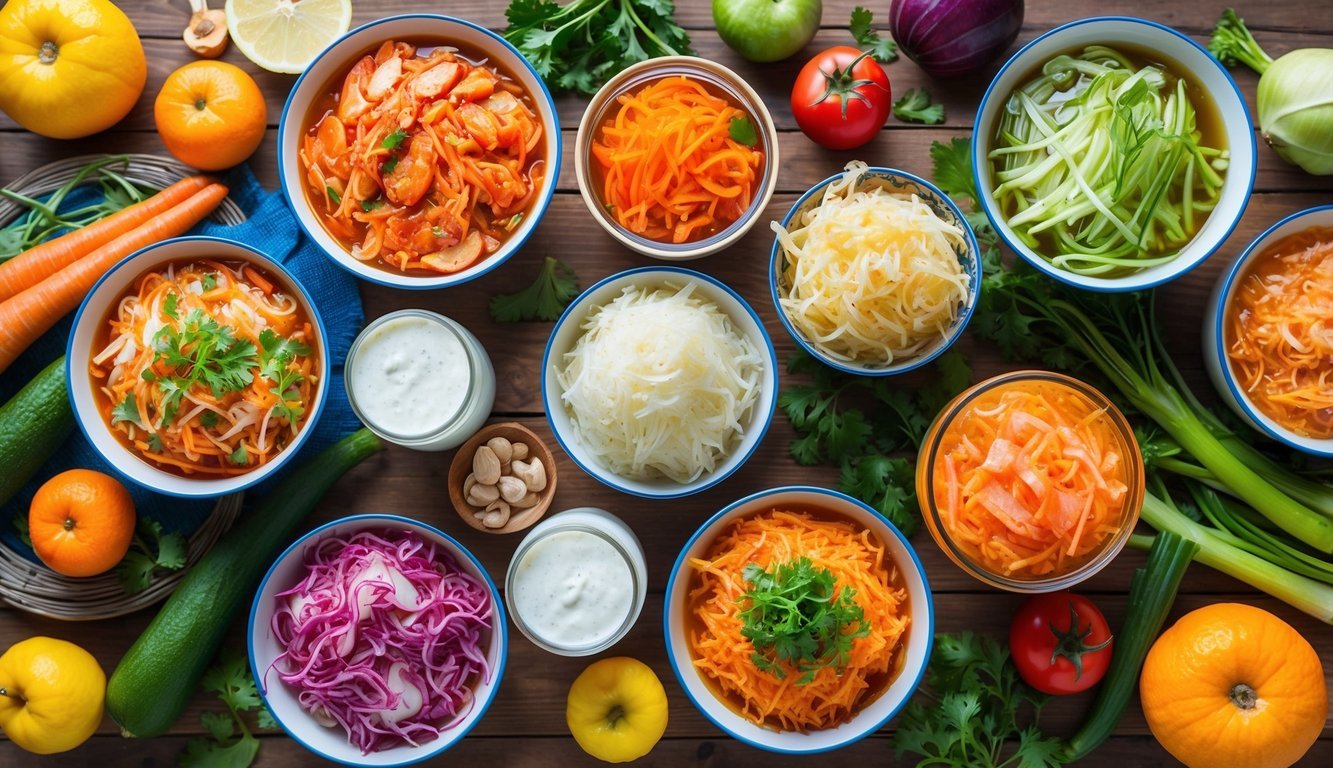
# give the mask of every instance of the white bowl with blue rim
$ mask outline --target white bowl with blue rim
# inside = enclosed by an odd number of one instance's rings
[[[1228,406],[1253,428],[1274,439],[1305,453],[1333,458],[1333,438],[1320,438],[1300,434],[1282,425],[1261,411],[1246,395],[1232,368],[1228,355],[1224,324],[1228,315],[1227,311],[1244,276],[1248,274],[1253,261],[1282,239],[1315,227],[1333,228],[1333,204],[1299,211],[1279,221],[1256,238],[1219,277],[1208,303],[1203,325],[1203,350],[1205,366],[1216,389]]]
[[[120,477],[156,492],[179,497],[210,498],[242,491],[274,474],[293,457],[312,434],[328,397],[330,362],[326,341],[327,331],[315,303],[296,277],[277,261],[244,243],[213,237],[193,236],[166,240],[128,255],[103,275],[84,300],[77,313],[67,347],[66,362],[67,383],[77,425],[92,446]],[[168,263],[201,259],[247,262],[278,278],[284,288],[291,290],[311,320],[316,335],[312,347],[321,372],[305,420],[292,443],[266,463],[243,474],[228,477],[186,476],[163,469],[130,450],[111,430],[109,422],[102,416],[89,371],[90,360],[100,351],[93,348],[111,311],[144,274],[164,268]]]
[[[855,375],[886,376],[907,372],[927,364],[944,352],[961,336],[977,305],[981,284],[980,251],[971,226],[963,213],[951,199],[931,183],[904,171],[882,167],[869,167],[859,185],[876,185],[895,195],[915,195],[945,222],[964,231],[964,243],[954,252],[970,279],[967,294],[952,324],[941,337],[916,353],[889,363],[856,361],[830,352],[795,326],[780,300],[791,289],[784,277],[789,256],[775,235],[769,265],[770,294],[777,314],[784,328],[800,347],[820,361],[838,370]],[[783,229],[790,229],[795,218],[818,205],[826,186],[846,176],[845,170],[827,178],[812,187],[796,201],[781,222]]]
[[[931,653],[934,629],[934,611],[931,591],[924,568],[912,546],[898,529],[864,503],[842,493],[818,487],[792,486],[760,491],[728,505],[705,522],[686,543],[676,561],[667,582],[664,610],[664,631],[669,661],[680,685],[696,708],[718,727],[737,740],[768,751],[787,754],[813,754],[841,748],[879,730],[902,710],[923,679]],[[908,595],[911,622],[904,637],[900,670],[887,689],[846,722],[834,728],[804,732],[782,731],[755,723],[741,715],[720,697],[695,667],[686,634],[692,621],[686,612],[693,574],[687,562],[692,558],[703,558],[717,537],[736,520],[776,509],[804,509],[822,509],[862,526],[882,542],[902,576]]]
[[[508,649],[508,630],[501,594],[480,561],[457,540],[431,526],[399,515],[365,514],[342,518],[315,528],[293,542],[268,569],[256,593],[250,612],[246,635],[250,668],[264,703],[282,729],[311,752],[339,764],[351,766],[406,766],[437,756],[460,741],[480,721],[494,700],[503,676]],[[282,651],[270,627],[277,600],[276,595],[297,585],[306,575],[304,556],[307,549],[331,537],[346,538],[364,530],[412,531],[448,555],[464,571],[485,585],[492,607],[490,635],[485,650],[490,677],[476,682],[473,703],[462,717],[450,724],[437,739],[415,746],[404,744],[364,755],[357,746],[350,743],[343,728],[321,726],[299,703],[294,689],[281,681],[273,664]]]
[[[738,293],[721,281],[699,272],[674,266],[633,268],[607,277],[590,287],[574,300],[557,321],[547,343],[542,361],[542,390],[543,404],[553,432],[562,449],[584,472],[611,488],[640,497],[660,499],[685,497],[716,485],[740,468],[758,447],[772,420],[778,397],[777,357],[772,341],[758,315]],[[639,479],[622,476],[608,470],[593,456],[581,439],[563,399],[557,375],[557,367],[583,334],[582,325],[590,313],[612,302],[625,288],[633,286],[652,288],[670,283],[680,284],[693,281],[699,295],[716,305],[731,321],[737,332],[745,336],[765,358],[757,399],[742,423],[742,435],[738,444],[715,469],[688,483],[680,483],[667,478]]]
[[[1205,261],[1223,244],[1240,220],[1250,197],[1256,169],[1256,145],[1254,128],[1246,103],[1226,68],[1196,42],[1172,28],[1144,19],[1121,17],[1097,17],[1075,21],[1053,29],[1022,47],[998,72],[983,96],[976,115],[971,152],[974,178],[984,212],[1005,244],[1033,267],[1056,280],[1083,289],[1102,292],[1136,291],[1160,285],[1179,277]],[[1164,59],[1210,96],[1221,121],[1230,158],[1219,201],[1195,236],[1170,261],[1120,276],[1106,277],[1082,275],[1057,267],[1014,234],[993,196],[994,183],[989,160],[995,123],[1011,94],[1050,58],[1091,45],[1128,46]]]
[[[532,65],[505,39],[484,27],[465,20],[436,14],[405,14],[376,20],[346,33],[317,56],[292,87],[282,113],[278,133],[279,185],[305,234],[340,267],[369,282],[402,289],[437,289],[467,282],[493,271],[517,252],[532,235],[550,204],[560,172],[562,143],[560,125],[551,93]],[[416,44],[456,45],[465,56],[479,55],[513,78],[531,98],[533,107],[541,121],[547,173],[523,219],[498,250],[464,270],[452,274],[430,275],[407,274],[355,259],[349,249],[328,233],[308,202],[304,174],[299,157],[301,138],[309,127],[306,120],[314,103],[321,99],[335,77],[340,88],[342,79],[359,57],[373,53],[386,40],[407,40]]]

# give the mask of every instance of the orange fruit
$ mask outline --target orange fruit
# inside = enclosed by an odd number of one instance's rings
[[[74,469],[59,474],[46,481],[34,496],[29,511],[29,532],[36,554],[51,569],[65,576],[84,577],[100,574],[116,566],[127,553],[136,528],[136,514],[133,500],[128,491],[119,481],[103,473],[84,469]]]
[[[200,170],[222,170],[239,164],[251,155],[263,140],[266,124],[266,104],[258,85],[245,71],[229,63],[217,61],[196,61],[181,67],[168,76],[155,101],[154,113],[157,130],[167,149],[179,160]]]

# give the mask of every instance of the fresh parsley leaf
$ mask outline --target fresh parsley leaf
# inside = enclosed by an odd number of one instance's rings
[[[204,410],[199,414],[198,418],[202,426],[209,428],[216,426],[219,420],[219,416],[214,411],[208,410]]]
[[[183,568],[186,563],[187,543],[184,536],[178,532],[165,533],[158,522],[148,518],[140,518],[129,552],[116,568],[116,575],[125,592],[132,595],[141,592],[150,585],[154,576],[160,571],[174,571]]]
[[[729,134],[731,138],[741,144],[751,147],[755,146],[758,142],[758,138],[755,127],[749,118],[742,116],[733,119],[729,125]]]
[[[240,465],[246,464],[248,460],[248,453],[244,444],[243,443],[238,445],[236,449],[229,455],[229,459],[233,464]]]
[[[383,148],[391,150],[396,149],[407,137],[407,133],[401,129],[397,129],[385,137],[379,145]]]
[[[217,288],[217,275],[211,272],[203,275],[201,279],[201,287],[204,292],[210,292]]]
[[[178,303],[179,299],[176,293],[172,292],[167,294],[163,306],[163,312],[169,317],[175,319],[179,319]]]
[[[385,162],[381,164],[380,170],[382,174],[388,174],[393,172],[396,168],[400,159],[398,156],[394,155],[388,158]]]
[[[839,489],[868,503],[910,538],[919,526],[919,513],[915,490],[915,467],[910,460],[903,458],[892,458],[877,454],[871,454],[844,465],[839,481]]]
[[[124,399],[111,410],[111,422],[113,426],[121,422],[128,422],[140,428],[144,428],[139,412],[137,403],[133,392],[129,392]]]
[[[163,452],[163,446],[160,435],[154,431],[149,437],[147,442],[149,451],[159,454]]]
[[[872,58],[882,63],[889,63],[898,59],[897,46],[891,38],[882,37],[872,29],[873,13],[860,5],[853,9],[850,19],[849,29],[860,50],[870,52]]]
[[[153,347],[156,353],[154,363],[159,370],[166,369],[168,373],[158,376],[157,386],[162,394],[160,424],[170,423],[177,413],[186,394],[196,385],[207,385],[215,397],[245,388],[252,382],[258,359],[258,350],[250,340],[237,339],[232,328],[221,325],[201,309],[193,309],[182,321],[177,307],[171,302],[176,294],[169,294],[163,308],[179,325],[166,324],[153,337]]]
[[[333,203],[340,204],[342,200],[341,195],[331,186],[326,186],[326,192]]]
[[[855,598],[856,590],[847,586],[838,589],[833,573],[827,569],[817,568],[809,558],[802,557],[793,561],[777,563],[767,570],[754,563],[747,564],[742,575],[751,586],[741,598],[742,635],[750,640],[755,649],[752,660],[759,669],[783,680],[790,671],[801,672],[797,685],[809,684],[821,669],[832,667],[840,671],[847,665],[854,639],[869,635],[870,626]]]
[[[892,108],[894,116],[905,122],[913,122],[934,125],[944,122],[945,116],[943,105],[931,103],[930,94],[923,88],[908,90],[903,97],[895,101]]]
[[[243,715],[257,710],[256,722],[259,728],[272,728],[275,724],[271,716],[263,706],[244,655],[227,650],[223,652],[204,676],[201,684],[206,691],[215,692],[226,708],[227,712],[205,712],[199,717],[209,736],[192,738],[177,759],[181,768],[246,768],[253,763],[261,744],[247,726]]]
[[[961,205],[979,206],[979,198],[973,177],[970,140],[962,137],[955,137],[947,144],[933,141],[929,152],[933,165],[933,175],[936,185],[950,197]]]
[[[546,257],[541,272],[531,285],[519,292],[510,294],[500,294],[493,297],[489,305],[490,314],[496,322],[509,323],[530,320],[555,321],[578,293],[579,287],[577,276],[571,267],[554,257]]]

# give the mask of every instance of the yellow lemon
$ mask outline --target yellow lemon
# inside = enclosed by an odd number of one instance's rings
[[[648,754],[663,736],[668,720],[668,706],[665,690],[653,670],[637,659],[616,656],[596,662],[585,669],[574,681],[567,698],[567,725],[578,744],[588,754],[603,761],[616,763],[633,761]]]
[[[106,683],[105,673],[91,654],[73,643],[53,638],[38,636],[16,643],[0,656],[0,730],[19,747],[37,754],[50,754],[67,751],[80,745],[94,733],[102,718]]]

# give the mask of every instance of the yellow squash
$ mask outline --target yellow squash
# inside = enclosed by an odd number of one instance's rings
[[[1243,604],[1214,604],[1192,611],[1161,635],[1146,657],[1140,683],[1143,710],[1152,733],[1167,751],[1191,768],[1286,768],[1298,762],[1322,732],[1328,709],[1326,682],[1318,654],[1295,629],[1267,611]]]
[[[0,656],[0,730],[19,747],[37,754],[50,754],[67,751],[80,745],[93,734],[102,718],[107,677],[99,664],[87,651],[67,641],[38,636],[16,643]]]
[[[567,724],[575,740],[584,751],[595,758],[612,763],[629,762],[647,755],[662,737],[668,721],[668,705],[664,688],[653,670],[637,659],[616,656],[596,662],[585,669],[571,685],[567,700]]]
[[[144,52],[136,30],[126,15],[109,0],[10,0],[0,10],[0,109],[28,130],[53,138],[77,138],[104,130],[122,119],[138,100],[147,78]]]

